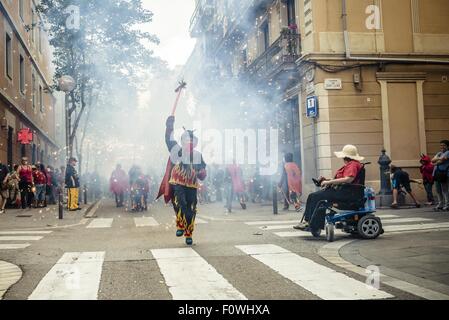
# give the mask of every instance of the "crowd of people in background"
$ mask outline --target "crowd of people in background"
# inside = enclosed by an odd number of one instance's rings
[[[114,196],[117,208],[125,207],[130,208],[131,211],[136,212],[147,211],[149,207],[149,203],[156,197],[154,193],[156,189],[155,183],[156,179],[152,178],[150,174],[144,174],[142,168],[136,165],[133,165],[127,174],[120,164],[118,164],[112,173],[109,182],[109,190]]]
[[[0,214],[5,213],[5,209],[20,209],[45,208],[52,205],[56,205],[58,201],[58,194],[63,193],[62,201],[69,211],[78,211],[82,209],[80,205],[81,199],[80,189],[82,179],[83,185],[87,191],[85,197],[89,195],[91,200],[98,199],[105,193],[102,189],[102,181],[99,175],[95,172],[83,175],[81,180],[77,170],[77,159],[71,157],[66,166],[61,166],[57,168],[42,163],[30,164],[28,158],[24,157],[19,164],[14,165],[10,167],[0,162]]]
[[[422,184],[426,193],[427,199],[426,205],[430,206],[435,205],[434,210],[437,211],[449,211],[449,140],[442,140],[440,143],[440,150],[433,158],[428,155],[421,154],[420,164],[421,162],[420,170],[422,182],[410,178],[410,174],[401,168],[391,164],[391,174],[393,194],[393,199],[392,208],[399,209],[398,198],[401,193],[410,195],[417,209],[422,206],[418,201],[416,196],[412,189],[411,184],[412,183]],[[434,185],[437,197],[436,202],[434,195]]]
[[[50,205],[56,204],[56,196],[58,189],[64,188],[65,167],[56,168],[39,163],[32,165],[28,163],[28,159],[24,157],[19,165],[15,165],[10,168],[6,165],[0,162],[0,179],[1,183],[0,202],[0,213],[4,213],[6,208],[18,209],[37,208],[44,208]]]

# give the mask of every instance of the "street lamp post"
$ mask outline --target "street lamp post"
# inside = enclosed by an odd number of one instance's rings
[[[67,160],[72,156],[71,152],[72,150],[70,141],[71,125],[71,118],[69,110],[69,95],[74,89],[76,85],[76,82],[71,76],[65,75],[59,79],[59,89],[65,93],[65,111],[66,133],[66,154]]]
[[[71,122],[69,108],[69,96],[70,92],[74,90],[76,84],[74,79],[70,76],[64,75],[59,80],[59,89],[65,93],[65,111],[66,143],[66,163],[72,155],[71,154],[70,138]],[[58,213],[59,219],[63,220],[63,215],[64,211],[63,206],[63,194],[64,186],[61,186],[57,189],[59,190],[58,197]]]

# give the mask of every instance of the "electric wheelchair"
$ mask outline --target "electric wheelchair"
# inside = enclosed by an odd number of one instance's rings
[[[311,217],[309,225],[309,230],[314,237],[320,237],[322,229],[326,231],[326,241],[333,242],[335,238],[335,229],[340,229],[346,233],[361,237],[364,239],[374,239],[384,233],[381,220],[380,218],[375,216],[376,209],[375,200],[375,193],[373,189],[365,186],[365,166],[371,163],[364,163],[357,179],[361,184],[348,184],[329,187],[342,188],[342,190],[349,193],[351,201],[341,202],[335,203],[335,201],[322,200],[317,205]],[[317,186],[321,186],[321,182],[312,179]]]

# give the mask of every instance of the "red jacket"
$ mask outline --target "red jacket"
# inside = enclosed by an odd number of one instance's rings
[[[37,170],[33,172],[34,183],[37,185],[45,185],[47,184],[47,180],[46,176],[42,171],[38,170]]]
[[[429,156],[423,155],[420,162],[421,162],[420,173],[421,171],[422,177],[424,182],[428,182],[433,183],[434,179],[433,176],[434,166],[431,162],[431,158]]]
[[[115,170],[112,174],[110,180],[110,191],[114,193],[121,193],[126,191],[128,187],[128,177],[124,170],[119,169],[121,170]]]

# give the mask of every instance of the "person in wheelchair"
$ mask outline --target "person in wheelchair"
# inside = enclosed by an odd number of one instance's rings
[[[359,162],[364,160],[364,157],[360,156],[356,147],[352,145],[346,145],[341,152],[334,152],[337,158],[343,159],[345,165],[337,171],[334,179],[326,179],[321,177],[317,183],[321,186],[322,190],[310,194],[307,199],[304,217],[304,222],[299,223],[294,229],[301,230],[308,230],[310,226],[312,216],[320,201],[324,200],[331,201],[337,205],[340,203],[349,203],[353,201],[357,201],[359,196],[357,192],[351,192],[350,188],[347,188],[348,185],[357,185],[361,183],[360,178],[363,167],[363,163]],[[324,213],[322,216],[324,224]]]

